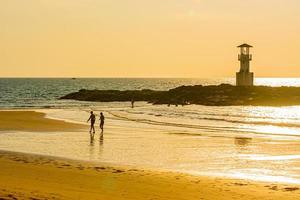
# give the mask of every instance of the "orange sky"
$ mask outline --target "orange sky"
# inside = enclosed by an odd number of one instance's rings
[[[239,69],[236,46],[246,41],[255,47],[252,51],[253,55],[252,70],[257,76],[268,77],[300,77],[300,61],[299,57],[300,47],[300,17],[299,12],[300,0],[129,0],[0,0],[0,77],[126,77],[233,77]]]

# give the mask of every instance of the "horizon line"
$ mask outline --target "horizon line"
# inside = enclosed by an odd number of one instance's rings
[[[71,78],[82,79],[94,79],[98,78],[109,79],[218,79],[222,78],[226,79],[227,78],[232,79],[230,78],[234,79],[237,78],[233,76],[231,77],[141,77],[125,77],[127,76],[122,77],[120,76],[112,77],[106,76],[108,77],[101,77],[83,76],[82,77],[76,76],[35,76],[7,76],[1,77],[0,75],[0,79],[7,78],[38,78],[36,79],[43,78],[50,78],[48,79],[55,78],[68,78],[73,79]],[[257,76],[254,78],[300,78],[300,76],[292,77],[293,76],[288,77],[274,76]]]

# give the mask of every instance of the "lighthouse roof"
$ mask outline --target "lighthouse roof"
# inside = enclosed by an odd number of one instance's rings
[[[245,47],[251,48],[254,47],[248,44],[245,43],[236,47],[240,48]]]

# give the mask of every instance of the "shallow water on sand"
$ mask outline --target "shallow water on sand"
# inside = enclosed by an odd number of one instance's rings
[[[143,103],[139,103],[135,109],[126,108],[124,104],[116,103],[108,107],[104,105],[92,108],[97,112],[104,111],[106,119],[104,136],[101,140],[99,127],[93,141],[90,139],[88,131],[84,132],[49,133],[17,132],[1,132],[0,137],[0,149],[48,155],[121,165],[128,165],[136,167],[178,171],[198,175],[223,176],[254,180],[300,184],[300,142],[297,132],[282,131],[279,125],[280,131],[276,132],[276,128],[260,132],[261,128],[256,128],[266,125],[254,124],[252,128],[249,124],[243,124],[239,127],[232,127],[231,122],[219,120],[214,123],[207,120],[189,120],[165,117],[162,111],[156,116],[144,114],[145,110],[149,112],[171,109],[176,113],[180,109],[195,110],[195,107],[178,107],[154,106]],[[59,109],[39,110],[46,113],[48,117],[81,123],[85,123],[90,108],[84,109]],[[207,111],[221,108],[205,108]],[[205,112],[203,107],[196,109]],[[235,111],[242,108],[231,108]],[[274,135],[271,130],[275,130]],[[244,114],[239,112],[240,116]]]

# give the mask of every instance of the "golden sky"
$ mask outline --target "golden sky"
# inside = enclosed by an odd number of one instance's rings
[[[233,77],[239,69],[237,45],[246,42],[254,46],[251,70],[255,72],[256,76],[267,77],[300,77],[300,0],[295,0],[0,0],[0,77],[8,76],[13,77],[147,77]]]

